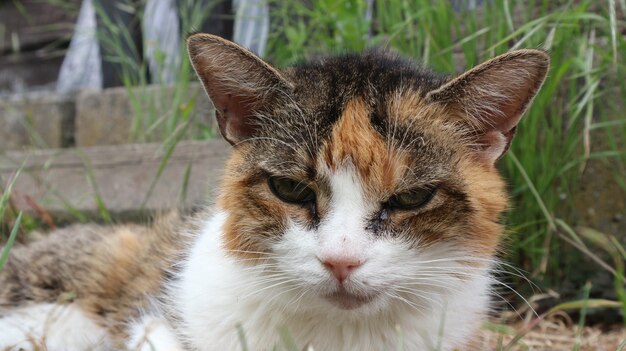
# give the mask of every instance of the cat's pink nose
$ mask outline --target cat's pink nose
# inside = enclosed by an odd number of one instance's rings
[[[341,259],[327,259],[325,260],[321,260],[323,265],[337,278],[340,283],[341,283],[357,268],[363,264],[359,260]]]

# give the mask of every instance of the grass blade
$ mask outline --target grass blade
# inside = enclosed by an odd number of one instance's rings
[[[12,248],[20,226],[22,217],[22,212],[19,212],[12,229],[7,242],[2,251],[0,258],[0,271],[2,270],[8,260],[9,254]]]

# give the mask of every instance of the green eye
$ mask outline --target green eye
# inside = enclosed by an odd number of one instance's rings
[[[268,182],[270,188],[275,195],[284,202],[300,204],[309,203],[315,201],[315,192],[310,188],[306,186],[304,182],[282,177],[270,177]]]
[[[421,207],[427,204],[433,197],[435,193],[435,189],[415,189],[413,190],[397,194],[390,198],[388,203],[392,208],[399,209],[413,209]]]

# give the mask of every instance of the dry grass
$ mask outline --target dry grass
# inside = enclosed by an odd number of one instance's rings
[[[482,350],[523,351],[571,351],[575,350],[584,351],[617,351],[626,350],[626,326],[616,326],[607,330],[593,326],[586,326],[580,329],[565,318],[557,317],[543,321],[517,341],[513,341],[516,335],[523,332],[529,324],[523,323],[511,326],[503,326],[496,331],[491,328],[485,328],[480,337],[481,341],[478,349]]]
[[[473,351],[619,351],[626,350],[626,326],[614,326],[607,330],[596,326],[585,326],[581,329],[565,314],[557,314],[536,324],[529,332],[528,329],[532,322],[521,322],[514,325],[510,324],[487,323],[481,331],[478,341],[469,349]],[[46,337],[40,337],[30,336],[26,342],[33,351],[47,351],[46,345]],[[17,349],[8,347],[1,351],[13,351]],[[518,339],[518,335],[524,335]]]

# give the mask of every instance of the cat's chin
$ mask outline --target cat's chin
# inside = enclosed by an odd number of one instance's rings
[[[366,295],[354,294],[342,289],[324,296],[325,299],[334,306],[341,309],[346,310],[353,310],[370,303],[378,297],[380,293],[375,293]]]

